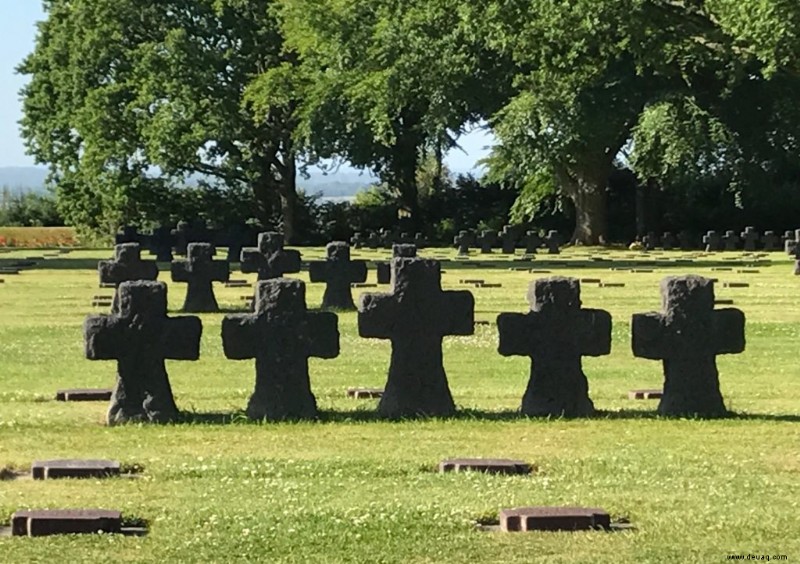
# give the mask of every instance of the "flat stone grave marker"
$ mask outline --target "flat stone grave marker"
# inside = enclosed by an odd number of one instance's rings
[[[347,391],[347,397],[355,399],[379,399],[384,395],[384,390],[379,388],[349,388]]]
[[[629,399],[634,400],[638,400],[661,399],[663,396],[663,390],[659,389],[651,389],[647,390],[631,390],[628,395]]]
[[[552,272],[551,270],[533,269],[529,270],[529,272],[533,274],[551,274]]]
[[[530,474],[535,470],[532,465],[520,460],[502,459],[460,458],[443,460],[439,465],[439,473],[475,471],[491,474],[518,475],[526,475]]]
[[[226,288],[247,288],[252,287],[252,284],[245,280],[230,280],[224,284]]]
[[[723,272],[733,271],[733,268],[731,267],[712,267],[711,269],[712,271]]]
[[[66,459],[63,460],[33,461],[31,475],[34,480],[69,478],[103,478],[120,475],[120,462],[108,460],[88,460]]]
[[[736,272],[740,274],[756,274],[760,273],[760,270],[756,269],[738,269]]]
[[[632,349],[635,357],[662,361],[664,376],[664,394],[658,408],[659,414],[669,416],[696,416],[713,417],[727,414],[720,390],[716,356],[722,354],[738,354],[745,350],[745,314],[740,310],[731,308],[715,310],[713,281],[702,277],[691,275],[665,278],[661,284],[663,311],[634,315],[632,321]]]
[[[460,279],[459,282],[461,284],[473,285],[486,283],[484,279]]]
[[[655,271],[651,269],[632,269],[628,272],[635,273],[652,273]]]
[[[361,294],[358,317],[359,335],[364,338],[389,339],[392,344],[391,360],[385,393],[378,407],[380,415],[391,418],[420,415],[445,416],[455,412],[455,405],[448,385],[443,363],[442,338],[449,335],[474,335],[474,298],[469,291],[442,291],[440,265],[437,261],[409,258],[395,258],[392,262],[392,292],[383,294],[373,293]]]
[[[727,282],[723,283],[723,288],[749,288],[750,284],[749,283],[739,282]]]
[[[602,280],[598,278],[583,278],[579,281],[583,284],[598,284],[602,283]]]
[[[0,274],[5,275],[19,275],[20,273],[20,269],[16,268],[8,267],[0,267]]]
[[[11,520],[12,536],[25,536],[34,537],[67,534],[122,533],[122,517],[121,512],[113,510],[93,509],[80,509],[58,510],[47,509],[49,510],[22,510],[14,513]]]
[[[502,288],[502,284],[500,283],[489,283],[481,282],[483,283],[478,283],[474,284],[474,287],[484,289],[498,288]]]
[[[716,299],[714,303],[716,304],[714,305],[734,305],[734,300],[732,299]]]
[[[611,528],[610,515],[602,509],[573,507],[526,507],[502,510],[499,515],[500,525],[501,530],[505,532],[562,531],[606,530]]]
[[[603,282],[599,284],[599,287],[604,288],[623,288],[626,286],[625,283],[613,283]]]
[[[491,322],[490,321],[482,320],[477,320],[479,321],[475,321],[474,324],[476,326],[490,326],[491,324]]]
[[[114,390],[108,389],[66,389],[57,391],[56,396],[56,401],[69,402],[105,402],[110,401]]]
[[[379,285],[375,283],[354,283],[350,286],[355,289],[364,288],[377,288]]]

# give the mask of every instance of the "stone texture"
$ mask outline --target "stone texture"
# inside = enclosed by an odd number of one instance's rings
[[[114,391],[110,389],[67,389],[65,390],[59,390],[56,395],[56,401],[73,402],[85,402],[110,401]]]
[[[165,366],[165,359],[184,360],[195,360],[199,359],[202,325],[199,318],[190,316],[174,318],[167,317],[167,286],[160,282],[139,281],[122,283],[119,288],[119,311],[111,315],[89,316],[84,323],[85,353],[89,360],[117,360],[117,380],[108,414],[108,423],[112,425],[129,422],[168,422],[177,419],[178,414]]]
[[[548,251],[548,254],[555,255],[560,254],[560,247],[562,243],[561,237],[557,231],[551,229],[543,241]]]
[[[322,307],[329,309],[352,310],[356,309],[351,290],[352,284],[366,282],[367,276],[367,265],[365,261],[353,261],[350,257],[350,246],[344,242],[332,242],[326,246],[327,260],[311,262],[309,266],[310,281],[315,283],[320,282],[326,283],[326,288],[323,296]]]
[[[717,232],[712,230],[707,232],[703,239],[703,243],[705,247],[705,252],[715,252],[723,250],[723,244],[721,239]]]
[[[761,242],[761,238],[757,230],[752,226],[747,226],[744,231],[740,233],[741,240],[743,243],[743,250],[751,252],[758,250],[759,244]]]
[[[761,239],[764,251],[771,252],[780,250],[780,244],[781,242],[780,237],[773,231],[769,230],[764,233]]]
[[[530,474],[535,470],[533,466],[523,461],[506,459],[460,458],[443,460],[439,465],[439,471],[443,473],[448,472],[453,472],[474,471],[495,474],[518,475],[525,475]]]
[[[311,391],[308,368],[308,357],[331,359],[339,355],[338,317],[332,312],[309,313],[306,308],[305,285],[302,281],[280,278],[259,283],[256,290],[255,314],[225,316],[221,327],[225,357],[236,360],[256,359],[256,385],[247,408],[247,416],[255,420],[279,420],[317,417],[316,399]]]
[[[722,240],[724,247],[723,247],[725,251],[735,251],[739,249],[740,239],[738,235],[732,230],[728,230],[722,238]]]
[[[174,282],[184,282],[188,284],[186,296],[183,307],[184,312],[216,312],[220,310],[214,294],[213,282],[225,282],[229,280],[230,270],[228,261],[217,261],[213,260],[216,251],[213,245],[206,243],[190,243],[187,247],[187,259],[174,261],[171,265],[171,277]]]
[[[395,258],[392,263],[392,292],[385,294],[363,294],[360,299],[358,319],[359,335],[366,338],[390,339],[393,345],[387,384],[378,409],[381,416],[393,418],[418,415],[445,416],[454,413],[455,407],[448,385],[442,359],[442,339],[448,335],[472,335],[474,331],[474,298],[469,291],[442,291],[440,265],[437,261],[412,258]]]
[[[610,529],[610,515],[602,509],[573,507],[527,507],[522,508],[502,510],[499,515],[501,530],[505,532],[556,531],[577,531],[601,529]]]
[[[139,243],[126,243],[115,246],[115,255],[113,260],[98,262],[99,284],[113,284],[116,289],[124,282],[142,280],[153,281],[157,279],[159,274],[157,263],[153,261],[142,261],[141,256],[141,247]],[[114,297],[112,310],[116,311],[118,307],[118,290]]]
[[[528,314],[502,313],[497,318],[499,337],[498,352],[504,356],[527,356],[531,358],[530,380],[522,402],[522,413],[529,416],[558,416],[577,417],[591,415],[595,410],[588,394],[588,383],[582,368],[582,356],[598,356],[610,354],[611,344],[611,315],[603,310],[581,309],[580,282],[570,278],[554,277],[537,280],[531,283],[528,296],[531,308]]]
[[[38,480],[68,478],[103,478],[120,475],[120,463],[115,461],[107,460],[88,460],[66,459],[62,460],[36,461],[32,464],[31,473],[33,479]]]
[[[266,232],[259,235],[257,248],[244,248],[241,253],[241,269],[243,273],[257,273],[259,281],[281,278],[287,273],[295,273],[301,270],[301,254],[295,250],[283,250],[283,235],[273,232]]]
[[[485,230],[481,232],[480,238],[478,236],[477,242],[479,246],[481,254],[490,254],[493,252],[493,248],[497,243],[497,232],[493,230]]]
[[[537,254],[538,250],[543,244],[542,238],[540,237],[538,232],[534,231],[527,231],[525,236],[523,239],[523,243],[525,247],[525,255],[533,255]]]
[[[714,289],[712,280],[697,276],[667,277],[661,284],[663,313],[634,314],[632,325],[632,348],[635,356],[655,360],[662,360],[665,378],[664,395],[657,410],[660,414],[668,416],[718,416],[727,414],[720,391],[716,357],[720,354],[737,354],[745,350],[745,314],[740,310],[731,308],[714,310]]]
[[[513,255],[515,252],[518,236],[516,230],[510,226],[504,226],[499,236],[500,240],[502,253],[508,255]]]
[[[652,389],[648,390],[631,390],[628,395],[629,399],[634,400],[638,400],[661,399],[663,396],[663,390],[659,389]]]
[[[392,258],[413,258],[417,257],[417,249],[415,245],[411,244],[396,244],[392,246]],[[391,283],[391,262],[377,262],[376,265],[378,283],[383,285]]]
[[[122,516],[119,511],[95,509],[72,509],[68,510],[25,510],[14,512],[11,520],[13,536],[27,536],[34,537],[65,534],[95,534],[100,532],[107,533],[120,533],[122,529]]]
[[[384,389],[374,388],[349,388],[347,391],[347,397],[355,399],[377,399],[382,397],[384,393]]]

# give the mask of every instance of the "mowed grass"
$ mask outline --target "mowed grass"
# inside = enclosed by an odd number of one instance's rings
[[[358,338],[355,313],[340,314],[341,356],[334,360],[310,360],[311,381],[322,415],[318,422],[263,424],[247,422],[242,413],[254,383],[254,363],[226,361],[220,340],[221,315],[205,315],[201,361],[167,363],[177,402],[190,422],[164,426],[104,427],[105,405],[56,403],[54,390],[67,387],[107,387],[113,384],[115,364],[84,360],[81,325],[94,295],[111,293],[97,288],[96,261],[111,252],[77,251],[5,280],[0,289],[0,466],[25,471],[36,458],[111,458],[143,469],[137,477],[106,480],[37,482],[27,479],[0,481],[0,522],[21,508],[115,508],[150,525],[147,537],[102,536],[0,539],[0,562],[447,562],[719,562],[731,554],[785,555],[800,560],[800,372],[797,361],[800,326],[796,279],[787,256],[773,252],[755,273],[736,273],[756,259],[736,253],[699,257],[694,265],[674,265],[678,252],[630,258],[626,250],[598,255],[618,262],[590,262],[591,250],[569,250],[552,263],[542,254],[532,266],[564,275],[626,283],[626,288],[582,287],[583,305],[610,310],[614,319],[612,355],[583,360],[598,418],[579,420],[527,420],[516,415],[529,375],[529,359],[498,356],[496,326],[477,326],[475,336],[445,338],[445,366],[460,414],[455,419],[384,422],[372,416],[377,402],[345,399],[348,386],[384,386],[390,343]],[[751,283],[748,289],[717,288],[717,298],[731,298],[747,315],[747,352],[719,358],[721,385],[727,404],[738,416],[723,420],[664,420],[653,415],[657,402],[627,400],[629,389],[661,387],[661,363],[633,358],[630,349],[630,314],[660,309],[659,282],[666,275],[689,273]],[[502,534],[478,530],[475,522],[496,516],[501,508],[528,505],[575,505],[603,507],[616,519],[628,518],[636,529],[624,532]],[[494,255],[491,268],[445,264],[444,288],[464,288],[459,279],[478,278],[504,285],[497,289],[474,289],[477,320],[493,321],[500,311],[525,311],[527,285],[540,274],[508,270],[525,265]],[[439,475],[433,470],[441,459],[452,456],[521,458],[537,465],[540,472],[528,477],[502,477],[477,474]],[[241,310],[246,290],[219,287],[216,292],[222,307]],[[611,271],[612,265],[658,260],[653,273]],[[170,283],[170,309],[177,316],[186,286]],[[320,303],[323,285],[308,284],[309,307]],[[323,249],[302,249],[306,260],[323,256]],[[424,251],[424,256],[454,256],[445,249]],[[22,251],[1,256],[2,260],[34,254]],[[366,252],[361,258],[381,258],[386,252]],[[725,264],[733,271],[711,271]]]

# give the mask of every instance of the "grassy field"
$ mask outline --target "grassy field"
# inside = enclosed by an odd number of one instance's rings
[[[357,338],[355,313],[340,314],[341,357],[310,362],[312,386],[323,414],[318,422],[259,424],[248,422],[242,414],[254,382],[254,363],[225,361],[220,340],[221,315],[205,315],[201,361],[167,363],[177,403],[191,422],[167,426],[104,427],[105,405],[53,402],[54,390],[65,387],[109,387],[113,382],[114,364],[84,360],[81,327],[93,295],[110,293],[97,288],[96,261],[110,252],[76,251],[0,283],[0,467],[25,471],[36,458],[113,458],[143,471],[135,477],[96,481],[34,482],[28,479],[0,481],[0,522],[21,508],[103,507],[122,510],[126,517],[148,521],[149,533],[146,537],[0,538],[0,562],[429,562],[723,562],[731,555],[786,555],[791,562],[800,559],[800,376],[795,354],[800,335],[799,283],[785,254],[773,252],[755,274],[735,272],[755,259],[736,253],[699,257],[693,265],[674,265],[679,252],[629,258],[624,250],[602,255],[615,260],[658,261],[652,274],[610,270],[621,262],[590,262],[586,251],[570,250],[545,267],[554,273],[626,283],[625,289],[583,285],[584,306],[608,309],[614,318],[612,355],[583,361],[599,416],[582,420],[530,420],[516,415],[529,373],[529,359],[499,357],[495,324],[476,327],[475,336],[445,339],[445,366],[460,414],[455,419],[384,422],[373,417],[376,400],[358,401],[344,397],[348,386],[384,386],[390,343]],[[737,416],[726,420],[663,420],[654,415],[656,402],[628,401],[627,390],[661,386],[661,364],[632,357],[630,349],[630,315],[660,308],[659,280],[668,274],[694,273],[751,284],[747,289],[717,289],[717,298],[731,298],[747,315],[747,350],[743,355],[719,357],[723,396]],[[606,508],[614,519],[629,519],[636,529],[624,532],[502,534],[478,530],[476,521],[495,517],[499,509],[526,505],[580,505]],[[521,265],[495,255],[492,269],[446,264],[443,287],[455,290],[466,275],[504,284],[501,289],[474,289],[477,320],[493,321],[500,311],[526,311],[526,286],[536,274],[508,270]],[[440,460],[452,456],[522,458],[540,467],[531,477],[501,477],[476,474],[440,475],[433,471]],[[241,310],[243,290],[216,288],[221,307]],[[186,287],[170,283],[170,309],[179,309]],[[309,306],[321,302],[322,285],[308,286]],[[306,260],[322,256],[322,249],[302,249]],[[0,261],[33,253],[0,254]],[[721,265],[733,266],[733,271],[711,271]]]

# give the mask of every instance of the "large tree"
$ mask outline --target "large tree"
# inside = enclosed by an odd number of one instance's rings
[[[293,65],[294,55],[285,50],[271,0],[46,0],[46,20],[40,24],[35,50],[18,69],[32,79],[23,92],[24,112],[23,133],[31,153],[50,168],[61,206],[70,222],[104,232],[136,217],[141,201],[156,198],[166,185],[199,174],[228,186],[247,185],[260,206],[253,214],[266,223],[276,200],[280,201],[285,234],[291,239],[294,229],[296,156],[293,134],[294,97],[260,107],[257,116],[247,99],[248,88],[256,77],[268,69]]]
[[[385,184],[394,190],[402,207],[408,211],[415,222],[420,223],[417,172],[422,158],[430,154],[440,155],[455,145],[465,126],[496,110],[511,79],[504,57],[486,48],[479,36],[470,33],[468,4],[462,0],[283,0],[283,27],[287,42],[301,57],[306,84],[297,115],[300,121],[298,140],[310,147],[317,158],[338,158],[375,172]],[[261,79],[271,85],[274,72],[267,72]],[[273,101],[265,95],[262,99],[269,105]]]

